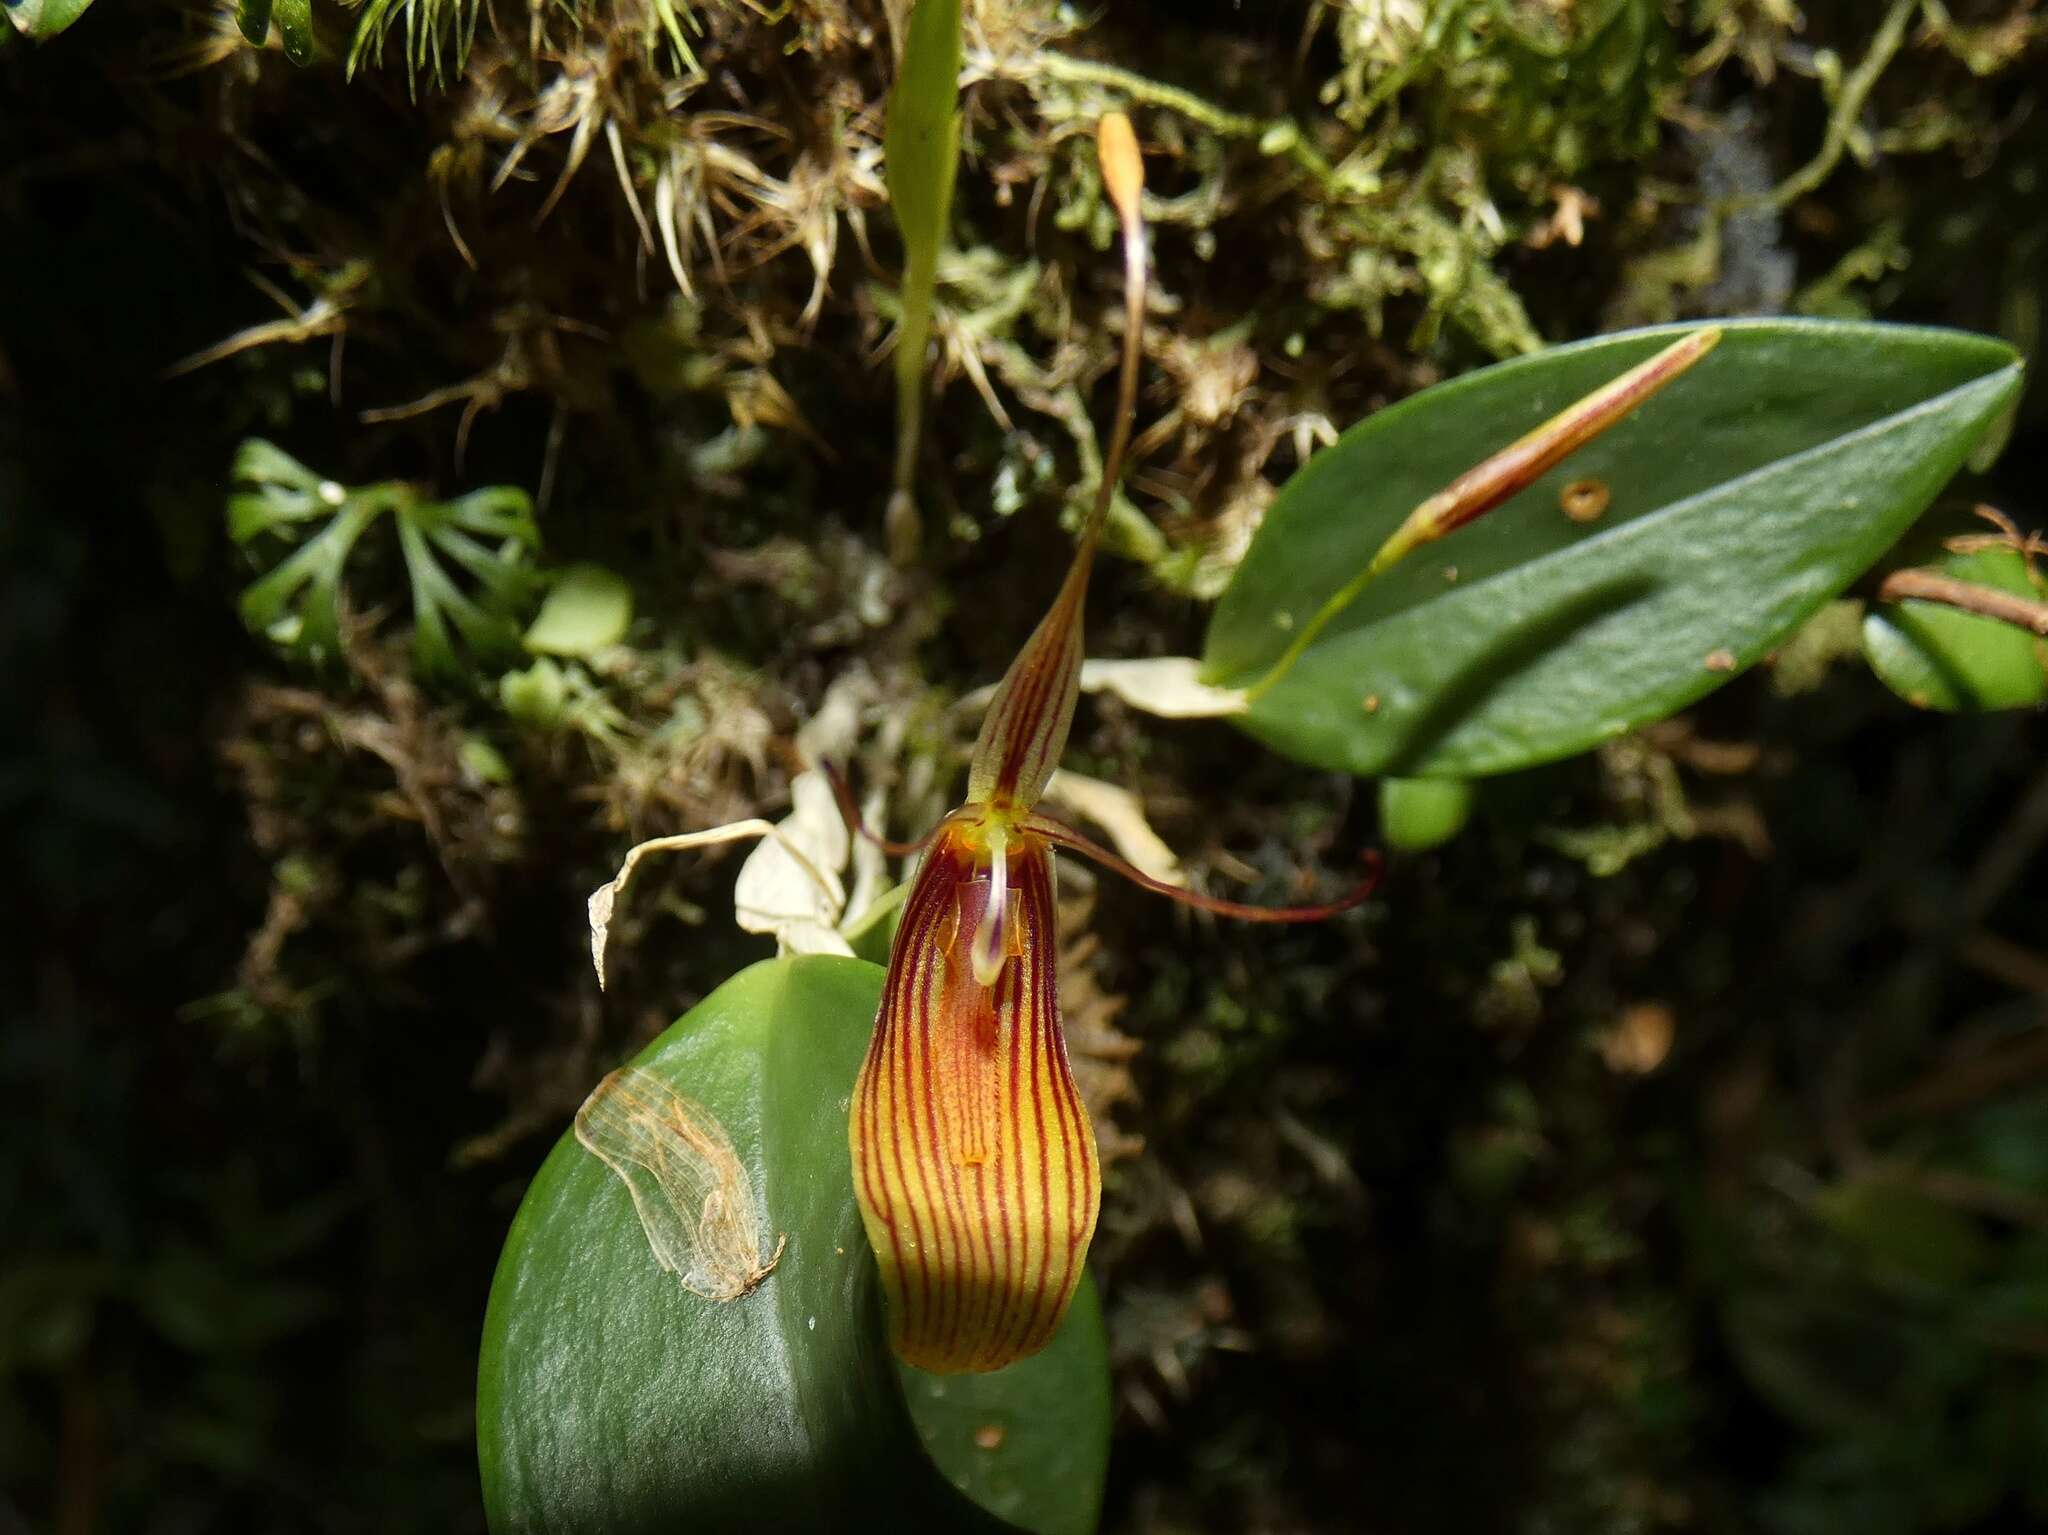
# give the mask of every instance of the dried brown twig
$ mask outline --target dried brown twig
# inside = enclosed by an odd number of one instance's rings
[[[1932,602],[2027,629],[2038,636],[2048,637],[2048,603],[1921,569],[1904,569],[1893,572],[1883,580],[1878,593],[1881,600],[1894,602],[1909,599]]]

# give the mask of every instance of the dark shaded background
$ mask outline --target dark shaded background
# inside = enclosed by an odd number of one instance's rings
[[[1918,716],[1850,664],[1796,699],[1744,677],[1664,743],[1698,803],[1768,829],[1767,854],[1712,834],[1670,843],[1601,880],[1542,840],[1543,828],[1627,817],[1628,775],[1585,759],[1494,787],[1475,826],[1443,853],[1395,861],[1384,901],[1347,923],[1283,934],[1202,929],[1115,890],[1100,900],[1098,977],[1144,1050],[1121,1122],[1149,1148],[1117,1169],[1098,1259],[1115,1330],[1120,1409],[1107,1527],[1155,1530],[2001,1530],[2048,1520],[2048,813],[2042,719]],[[259,431],[338,475],[533,484],[547,409],[519,397],[482,420],[458,477],[445,421],[366,434],[354,402],[411,397],[443,379],[473,313],[412,291],[349,354],[348,409],[327,403],[321,343],[167,380],[166,364],[252,321],[252,180],[236,181],[246,126],[343,234],[397,267],[417,182],[403,82],[293,73],[275,54],[242,79],[236,118],[209,77],[139,74],[128,39],[173,24],[139,0],[105,0],[55,46],[0,50],[0,796],[11,909],[0,1098],[0,1531],[478,1530],[470,1414],[474,1348],[497,1246],[525,1179],[596,1074],[758,950],[714,920],[731,864],[674,876],[713,921],[656,930],[628,988],[600,1007],[582,962],[581,903],[626,839],[592,812],[594,765],[571,744],[518,742],[473,703],[296,672],[241,629],[220,509],[233,445]],[[992,677],[1059,562],[1049,517],[933,554],[925,581],[964,598],[919,635],[806,650],[774,597],[709,579],[701,551],[811,535],[813,508],[877,546],[890,397],[850,318],[830,310],[792,384],[842,456],[828,475],[797,440],[740,495],[709,495],[667,518],[651,436],[675,424],[612,367],[570,437],[547,540],[631,572],[647,614],[776,678],[784,732],[850,655],[896,646],[952,687]],[[1851,168],[1784,241],[1810,279],[1881,217],[1900,221],[1912,265],[1873,293],[1887,316],[1995,328],[2015,290],[2041,300],[2042,52],[1989,88],[2010,130],[1988,155]],[[1109,707],[1085,712],[1077,759],[1108,776],[1138,772],[1170,841],[1252,849],[1275,877],[1305,823],[1329,849],[1374,836],[1370,790],[1248,755],[1224,730],[1159,729]],[[408,708],[497,731],[518,770],[520,832],[511,853],[436,859],[411,821],[374,811],[390,775],[260,692],[311,686],[401,720]],[[1085,46],[1135,69],[1228,91],[1198,60],[1291,50],[1299,29],[1218,6],[1116,9]],[[1510,276],[1547,335],[1592,329],[1618,281],[1613,249],[1516,255]],[[1092,650],[1189,649],[1201,612],[1124,567],[1105,573]],[[280,911],[277,846],[317,845],[324,873],[277,993],[251,987],[250,943]],[[1955,491],[2041,527],[2045,422],[2037,389],[1992,477]],[[1809,81],[1750,92],[1780,172],[1819,127]],[[570,209],[530,242],[568,291],[602,284]],[[1646,1006],[1674,1021],[1675,1045],[1646,1076],[1608,1062]],[[1262,302],[1257,235],[1239,232],[1218,263],[1213,299]],[[1757,757],[1731,779],[1700,770],[1686,740],[1754,744]],[[1810,39],[1855,49],[1855,11],[1814,6]],[[773,807],[779,768],[735,793]]]

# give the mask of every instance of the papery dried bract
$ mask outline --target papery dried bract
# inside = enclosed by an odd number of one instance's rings
[[[1084,660],[1079,683],[1083,692],[1107,692],[1138,708],[1164,719],[1191,719],[1228,717],[1246,712],[1248,705],[1244,690],[1218,687],[1200,680],[1201,661],[1191,657],[1170,656],[1120,660]]]
[[[1161,883],[1183,887],[1187,880],[1178,858],[1147,820],[1143,798],[1129,789],[1063,768],[1056,771],[1046,788],[1046,799],[1077,814],[1105,830],[1119,853],[1131,864]]]
[[[850,834],[836,806],[832,785],[823,773],[807,769],[791,781],[792,813],[777,823],[778,835],[764,840],[747,856],[734,887],[735,921],[745,931],[775,935],[782,953],[851,955],[851,949],[837,929],[847,903],[839,875],[850,857]]]
[[[835,866],[820,867],[804,844],[782,826],[755,817],[706,830],[653,839],[632,847],[612,880],[594,890],[586,902],[593,965],[601,990],[607,982],[606,961],[611,927],[618,902],[643,859],[654,854],[679,851],[755,838],[767,838],[784,850],[786,869],[798,870],[819,894],[818,912],[831,914],[841,912],[846,897]],[[780,923],[774,914],[736,898],[736,918],[743,929],[776,933],[785,950],[837,952],[823,936],[808,949],[787,942],[790,928],[799,924],[810,929],[818,925],[803,918],[803,908],[798,908],[798,922]],[[765,892],[786,888],[781,877],[777,875],[755,881],[756,899],[765,899]],[[843,862],[844,838],[833,841]],[[779,896],[771,904],[785,904]]]
[[[740,1299],[758,1286],[780,1259],[782,1243],[765,1259],[761,1251],[761,1229],[747,1172],[724,1128],[705,1106],[683,1095],[651,1072],[627,1066],[605,1077],[579,1110],[574,1125],[578,1141],[606,1164],[627,1188],[656,1260],[691,1292],[721,1303]]]

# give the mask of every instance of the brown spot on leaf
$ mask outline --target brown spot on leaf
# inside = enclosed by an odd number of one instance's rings
[[[1589,477],[1575,480],[1562,487],[1559,494],[1560,507],[1568,519],[1575,523],[1586,524],[1598,520],[1608,509],[1611,499],[1611,489],[1604,480]]]

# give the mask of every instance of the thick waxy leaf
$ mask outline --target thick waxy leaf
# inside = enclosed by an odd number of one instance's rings
[[[1076,1428],[1109,1422],[1109,1381],[1103,1366],[1105,1338],[1094,1285],[1085,1278],[1069,1310],[1067,1322],[1043,1352],[990,1374],[941,1376],[898,1363],[903,1389],[926,1449],[950,1481],[983,1508],[1019,1526],[1053,1535],[1089,1535],[1096,1529],[1103,1492],[1103,1468],[1082,1463]],[[1073,1476],[1018,1476],[1018,1466],[1074,1467]]]
[[[10,0],[6,7],[6,15],[16,28],[26,36],[40,40],[55,36],[73,24],[90,5],[91,0]]]
[[[262,47],[266,43],[272,10],[272,0],[240,0],[236,14],[237,25],[246,40],[255,47]]]
[[[487,1514],[495,1535],[667,1535],[678,1530],[1028,1529],[1063,1535],[1091,1529],[1106,1466],[1109,1401],[1101,1317],[1086,1286],[1055,1343],[1031,1362],[979,1380],[972,1394],[900,1370],[887,1347],[875,1268],[854,1202],[846,1141],[846,1108],[881,992],[882,970],[857,960],[807,956],[758,964],[725,985],[637,1057],[631,1108],[655,1107],[633,1120],[589,1114],[586,1133],[610,1161],[566,1134],[536,1176],[509,1233],[486,1319],[478,1386],[478,1439]],[[683,1185],[756,1202],[751,1220],[727,1210],[695,1236],[667,1226],[670,1270],[658,1259],[640,1208],[613,1163],[651,1179],[678,1160],[702,1174]],[[736,1229],[754,1240],[724,1243],[739,1282],[685,1284],[711,1237]],[[682,1153],[664,1157],[649,1146],[665,1105],[688,1133]],[[665,1232],[658,1189],[638,1188],[658,1234]],[[1000,1522],[954,1488],[955,1481],[1004,1513]]]
[[[2048,701],[2048,641],[2013,624],[1930,602],[1910,600],[1876,607],[1864,620],[1863,643],[1867,660],[1881,681],[1914,706],[1953,712],[2026,708]],[[2024,558],[2015,551],[1994,549],[1947,556],[1937,567],[1941,575],[2038,601],[2045,596],[2030,579]]]
[[[273,14],[279,30],[284,52],[291,63],[302,68],[311,64],[314,56],[314,43],[311,12],[311,0],[276,0]]]
[[[1370,586],[1236,722],[1277,749],[1315,765],[1363,774],[1481,777],[1565,756],[1687,705],[1754,661],[1880,556],[1939,491],[2019,385],[2017,356],[1999,341],[1953,332],[1839,321],[1730,322],[1717,348],[1640,410],[1496,511],[1406,559]],[[1254,684],[1287,647],[1289,634],[1360,569],[1411,509],[1475,463],[1674,340],[1687,327],[1663,327],[1588,341],[1477,371],[1375,414],[1316,457],[1280,493],[1216,613],[1206,642],[1204,681],[1232,687]]]

